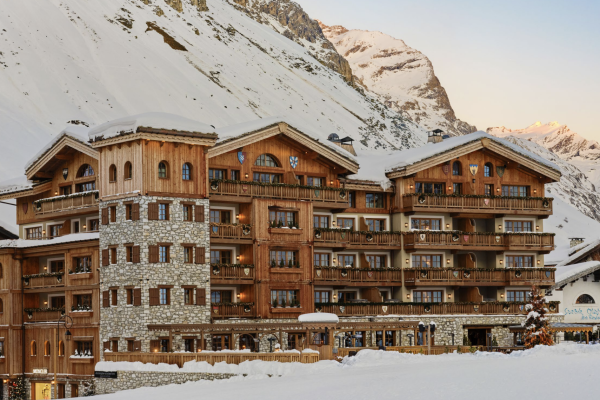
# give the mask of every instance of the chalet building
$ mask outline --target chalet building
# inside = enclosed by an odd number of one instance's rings
[[[456,138],[441,138],[421,148],[408,150],[374,163],[352,146],[352,139],[303,131],[274,118],[219,129],[171,115],[147,114],[117,120],[89,129],[79,126],[65,130],[26,166],[27,182],[0,190],[0,199],[15,199],[20,239],[0,241],[0,373],[7,384],[24,373],[31,385],[32,398],[41,398],[58,372],[58,397],[75,397],[99,360],[116,360],[117,354],[236,349],[269,350],[276,341],[284,349],[316,348],[326,359],[344,348],[420,345],[427,339],[418,330],[418,321],[436,322],[434,345],[486,344],[493,338],[501,345],[513,345],[513,336],[508,327],[524,321],[526,294],[532,284],[547,288],[554,284],[555,268],[544,268],[544,255],[554,250],[554,236],[544,232],[544,221],[552,212],[552,199],[545,197],[545,184],[561,179],[558,167],[508,142],[480,132]],[[298,316],[315,312],[337,314],[340,323],[299,323]],[[549,306],[553,321],[562,321],[558,303]],[[364,161],[367,173],[359,171]]]

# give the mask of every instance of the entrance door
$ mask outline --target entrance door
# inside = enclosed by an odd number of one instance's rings
[[[302,347],[304,343],[305,335],[306,334],[296,333],[288,333],[287,351],[288,350],[302,350]]]
[[[481,329],[468,329],[468,338],[472,346],[488,346],[488,338],[487,334],[491,332],[491,329],[479,328]]]
[[[254,336],[250,334],[244,334],[240,336],[239,341],[239,350],[248,350],[248,348],[251,352],[255,352],[255,347]]]
[[[51,398],[52,391],[51,384],[49,383],[35,383],[35,400],[50,400]]]
[[[212,351],[230,350],[231,348],[230,344],[231,340],[231,336],[229,335],[213,335],[212,338]]]

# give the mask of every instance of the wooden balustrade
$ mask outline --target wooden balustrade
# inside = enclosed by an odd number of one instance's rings
[[[54,310],[38,310],[34,311],[24,311],[24,322],[34,323],[35,322],[56,322],[60,318],[64,311]]]
[[[518,268],[508,269],[505,271],[507,279],[507,285],[523,285],[530,286],[534,284],[537,285],[553,285],[555,282],[555,269],[546,268],[542,269]]]
[[[448,353],[452,353],[458,350],[459,347],[462,353],[468,353],[470,348],[480,351],[486,351],[486,346],[444,346],[435,345],[431,346],[429,355],[438,355]],[[401,353],[414,354],[419,354],[428,355],[428,346],[416,346],[386,346],[384,351],[393,351]],[[338,349],[337,356],[342,357],[349,356],[351,352],[357,352],[363,350],[379,350],[379,347],[343,347]]]
[[[403,203],[402,212],[419,211],[452,212],[477,213],[502,213],[532,215],[551,215],[553,211],[553,198],[529,198],[495,197],[485,198],[471,197],[424,195],[405,194],[402,199]]]
[[[254,197],[317,202],[331,203],[338,205],[342,208],[349,207],[348,197],[347,192],[342,189],[337,189],[314,187],[305,187],[289,186],[274,184],[256,184],[252,182],[229,182],[211,181],[210,190],[210,195],[220,195],[244,197]]]
[[[350,246],[401,246],[401,233],[397,232],[367,232],[361,231],[357,232],[344,229],[330,230],[321,230],[317,228],[314,231],[314,240],[315,244],[326,244]]]
[[[553,269],[534,269],[530,268],[512,269],[468,269],[421,268],[417,269],[404,269],[404,280],[405,286],[449,285],[458,286],[471,286],[484,285],[494,286],[523,285],[529,286],[533,284],[540,285],[552,285],[554,282],[554,277],[555,273]]]
[[[211,264],[211,280],[246,280],[253,281],[255,277],[255,269],[253,265],[231,264]]]
[[[162,363],[167,364],[176,365],[181,368],[187,362],[193,361],[200,362],[206,362],[212,365],[222,362],[229,364],[241,364],[242,362],[255,360],[268,361],[274,361],[288,363],[292,362],[309,363],[315,363],[319,361],[319,353],[313,353],[280,352],[270,353],[232,352],[217,352],[204,351],[197,353],[150,353],[132,352],[104,353],[104,357],[105,361],[121,362],[138,362],[156,364]]]
[[[211,303],[211,314],[212,318],[229,318],[233,317],[240,318],[248,318],[256,316],[256,307],[254,303]]]
[[[26,291],[28,289],[45,288],[64,287],[64,274],[59,276],[49,276],[27,277],[28,276],[23,277],[23,286]]]
[[[365,283],[388,282],[395,282],[400,284],[402,280],[402,270],[385,268],[379,269],[363,269],[339,267],[333,268],[321,268],[315,266],[314,282],[348,282]]]
[[[252,227],[249,225],[218,224],[217,224],[211,222],[210,227],[210,234],[211,238],[236,239],[252,239]]]
[[[543,235],[532,233],[493,234],[481,233],[469,233],[449,231],[414,231],[412,232],[403,232],[405,249],[430,249],[434,248],[445,249],[456,249],[487,248],[495,250],[515,250],[520,249],[529,250],[550,251],[554,249],[554,235]]]
[[[75,196],[62,198],[51,201],[43,201],[44,199],[35,207],[35,214],[38,215],[48,214],[58,212],[63,212],[86,207],[97,206],[99,203],[97,191],[89,191],[91,192],[86,192],[79,196]]]

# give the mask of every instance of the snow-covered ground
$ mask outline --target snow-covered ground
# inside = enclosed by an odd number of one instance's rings
[[[211,382],[207,381],[153,388],[144,388],[98,397],[98,399],[115,400],[201,399],[210,398],[226,399],[267,400],[271,399],[302,400],[313,398],[358,399],[395,399],[423,397],[429,399],[483,399],[487,400],[525,398],[562,399],[591,399],[596,397],[600,390],[600,382],[597,378],[597,372],[600,365],[600,345],[579,345],[571,343],[564,343],[557,346],[549,347],[540,346],[532,350],[505,355],[492,353],[456,354],[433,356],[411,355],[389,352],[366,350],[340,364],[333,361],[323,361],[311,365],[273,363],[254,361],[237,366],[217,365],[213,367],[207,367],[207,371],[245,373],[249,376],[237,376],[229,380]]]

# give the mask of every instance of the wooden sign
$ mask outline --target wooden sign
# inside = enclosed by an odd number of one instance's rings
[[[116,371],[95,371],[94,376],[95,378],[112,379],[117,379],[118,377],[118,372]]]

